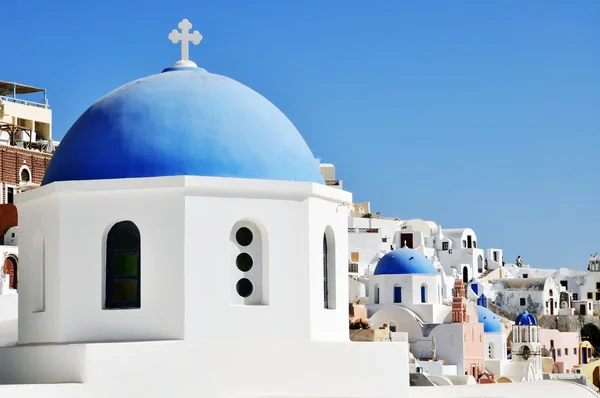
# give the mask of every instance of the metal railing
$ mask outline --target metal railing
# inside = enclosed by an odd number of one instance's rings
[[[48,109],[50,105],[31,101],[24,100],[16,98],[4,96],[0,96],[0,101],[12,102],[15,103],[30,106],[43,108]]]
[[[350,264],[348,264],[348,272],[351,273],[358,273],[358,264],[352,263]]]
[[[377,233],[379,232],[379,228],[348,228],[348,233]]]

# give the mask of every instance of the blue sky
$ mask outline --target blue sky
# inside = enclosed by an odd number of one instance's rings
[[[471,227],[477,232],[480,247],[503,247],[506,262],[520,255],[534,266],[585,268],[588,254],[600,250],[600,155],[600,2],[596,0],[560,1],[362,1],[306,0],[206,1],[104,0],[100,2],[74,1],[8,0],[3,2],[3,19],[4,52],[16,58],[2,58],[0,79],[45,87],[54,113],[54,136],[59,140],[82,112],[97,99],[125,82],[161,71],[179,58],[179,49],[166,38],[182,18],[188,18],[205,37],[201,44],[190,50],[192,60],[207,70],[234,78],[264,95],[287,114],[317,155],[336,165],[339,176],[357,201],[371,200],[373,211],[403,219],[420,218],[436,221],[446,228]]]

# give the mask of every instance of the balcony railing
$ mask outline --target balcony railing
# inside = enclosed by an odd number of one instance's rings
[[[352,263],[350,264],[348,264],[348,272],[351,273],[358,273],[358,264]]]
[[[348,228],[348,233],[379,233],[379,228]]]
[[[44,104],[31,101],[24,100],[16,98],[4,96],[0,96],[0,101],[12,102],[15,103],[30,106],[38,107],[48,109],[49,105],[48,104]]]

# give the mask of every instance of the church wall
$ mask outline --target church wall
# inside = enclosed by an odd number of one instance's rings
[[[486,362],[489,360],[506,360],[507,356],[506,337],[503,333],[484,333],[484,355]]]
[[[464,371],[469,374],[473,375],[476,377],[485,369],[484,362],[485,355],[484,352],[484,338],[483,324],[479,323],[466,323],[464,326],[464,341],[464,356],[465,360],[464,367]],[[473,374],[473,365],[477,368],[476,374]]]
[[[249,340],[282,339],[305,340],[348,340],[348,282],[347,209],[336,200],[309,198],[313,184],[306,184],[298,192],[299,184],[293,184],[287,187],[279,182],[268,181],[252,182],[254,189],[231,197],[206,196],[202,189],[190,188],[186,194],[185,259],[185,292],[186,298],[185,339],[208,338],[222,340],[236,339]],[[257,275],[241,272],[236,265],[236,257],[245,250],[236,243],[234,231],[246,221],[259,228],[262,242],[262,301],[246,300],[239,296],[236,286],[240,279],[247,277],[258,290]],[[323,260],[323,236],[328,225],[335,238],[328,237],[328,249],[330,268],[329,300],[330,308],[324,309]],[[337,196],[350,196],[343,191],[327,187],[317,187]],[[214,328],[206,328],[207,323],[218,325]],[[265,188],[278,188],[266,193]],[[229,323],[229,319],[236,319],[235,323]],[[241,182],[229,181],[239,186]],[[297,196],[292,200],[289,195]]]
[[[62,287],[61,307],[66,311],[62,315],[64,328],[63,334],[66,341],[179,339],[183,337],[183,278],[184,210],[181,190],[158,190],[150,191],[136,190],[76,195],[63,199],[60,233],[65,242],[78,242],[72,245],[62,244],[61,265],[65,278],[73,282]],[[103,310],[104,303],[106,235],[115,222],[129,220],[135,223],[141,234],[141,308],[124,310]],[[84,228],[77,220],[82,214],[86,214]],[[82,323],[82,317],[89,319]]]
[[[20,222],[19,243],[20,250],[19,263],[19,315],[18,320],[19,330],[18,339],[21,344],[64,341],[61,335],[61,317],[62,311],[60,299],[63,292],[63,286],[68,286],[69,282],[66,277],[61,280],[62,271],[61,266],[61,243],[70,246],[74,245],[60,236],[61,220],[63,208],[59,204],[57,196],[48,196],[29,201],[22,200],[36,195],[36,191],[28,191],[17,196],[17,204]],[[85,223],[77,219],[76,228],[80,231],[85,232]],[[48,190],[40,187],[39,192]]]
[[[436,326],[430,334],[430,339],[435,336],[436,353],[437,357],[444,360],[446,364],[457,365],[458,370],[458,374],[463,374],[464,364],[464,352],[465,344],[463,336],[464,336],[464,324],[460,323],[455,323],[453,324],[443,324]],[[429,347],[431,347],[431,342],[429,342]]]
[[[384,305],[402,305],[412,310],[425,322],[443,322],[450,308],[441,304],[441,276],[437,274],[433,275],[411,274],[400,274],[398,275],[374,275],[370,278],[369,285],[369,302],[372,306],[376,306],[375,301],[375,285],[379,286],[379,302],[380,308]],[[402,288],[402,303],[394,303],[394,287],[397,285]],[[421,286],[426,285],[426,302],[421,304]]]
[[[301,202],[270,199],[229,198],[186,196],[185,258],[186,308],[185,334],[186,339],[208,338],[213,339],[234,339],[307,338],[309,333],[308,294],[306,287],[308,283],[308,271],[304,264],[308,264],[308,206],[306,201]],[[262,287],[263,301],[262,305],[246,305],[236,290],[236,283],[242,276],[236,266],[235,258],[240,252],[232,236],[233,229],[240,220],[246,220],[259,226],[263,250],[262,261],[263,275],[268,276]],[[289,319],[289,322],[280,322],[275,319]],[[229,323],[229,319],[236,319],[235,323]],[[216,323],[214,328],[205,325]],[[255,286],[257,281],[250,277]]]
[[[348,271],[348,242],[347,221],[348,207],[339,207],[339,202],[322,198],[310,197],[308,201],[309,245],[309,253],[310,311],[310,334],[311,340],[324,341],[348,341],[348,318],[349,314],[347,302],[349,296],[347,279]],[[329,266],[329,308],[324,308],[323,255],[323,236],[324,232],[327,237],[329,252],[328,262]]]
[[[21,221],[27,223],[26,231],[36,231],[38,222],[44,228],[46,289],[44,311],[31,314],[36,310],[35,295],[40,291],[36,277],[41,272],[32,268],[26,279],[31,283],[26,290],[28,299],[19,313],[27,318],[51,319],[55,326],[51,333],[42,332],[42,324],[28,325],[23,330],[34,335],[19,338],[20,342],[59,342],[176,339],[183,337],[183,256],[183,198],[180,190],[114,190],[110,192],[100,190],[89,192],[65,192],[47,199],[61,198],[57,213],[49,211],[49,215],[59,215],[53,219],[33,220],[26,207],[21,213]],[[129,220],[135,223],[141,234],[141,309],[104,309],[106,235],[115,222]],[[29,236],[31,245],[39,247],[40,238]],[[34,268],[39,259],[25,258],[25,262]],[[31,249],[31,256],[38,255]]]

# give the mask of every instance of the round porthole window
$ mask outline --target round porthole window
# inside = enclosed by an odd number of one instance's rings
[[[241,278],[237,283],[236,288],[237,293],[242,297],[246,298],[250,296],[251,295],[253,291],[253,287],[252,283],[249,279],[245,278]]]
[[[236,240],[239,245],[243,246],[247,246],[251,244],[253,239],[253,235],[251,230],[250,229],[246,227],[242,227],[237,231],[236,236]]]
[[[236,260],[236,264],[239,270],[243,272],[247,272],[252,268],[253,264],[253,260],[251,256],[247,253],[242,253],[237,256]]]

